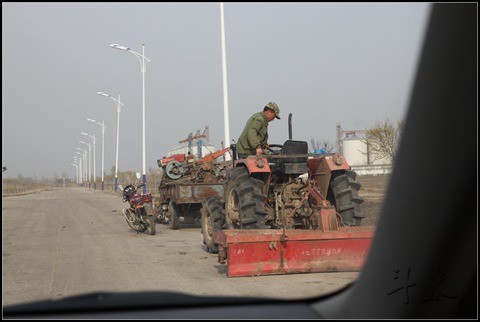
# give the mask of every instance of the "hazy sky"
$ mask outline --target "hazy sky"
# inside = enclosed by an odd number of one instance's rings
[[[109,44],[125,45],[140,54],[145,43],[145,56],[151,60],[146,66],[146,169],[158,167],[156,161],[188,135],[209,126],[211,143],[219,149],[224,138],[224,115],[222,69],[220,3],[48,3],[2,2],[2,165],[9,167],[3,177],[53,178],[64,173],[74,180],[76,168],[71,165],[77,147],[84,148],[78,141],[91,142],[82,132],[96,135],[96,173],[101,176],[101,128],[86,118],[105,122],[105,171],[108,175],[115,164],[117,112],[114,100],[96,94],[101,90],[124,102],[120,117],[119,170],[142,171],[142,76],[138,59],[131,53],[111,48]],[[270,101],[277,102],[282,119],[269,124],[269,143],[282,144],[288,137],[288,114],[293,113],[293,139],[335,142],[337,122],[346,130],[362,130],[388,118],[394,122],[404,118],[430,7],[429,3],[224,3],[228,84],[230,138],[236,141],[247,119]]]

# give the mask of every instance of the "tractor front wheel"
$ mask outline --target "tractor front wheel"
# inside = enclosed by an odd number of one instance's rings
[[[265,229],[270,227],[265,225],[265,219],[267,215],[264,205],[266,198],[263,192],[264,181],[250,177],[247,169],[240,167],[232,169],[226,185],[225,216],[227,227],[233,229]]]

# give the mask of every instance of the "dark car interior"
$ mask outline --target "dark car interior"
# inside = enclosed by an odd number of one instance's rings
[[[375,235],[368,257],[357,280],[333,294],[305,300],[273,300],[244,297],[204,297],[165,292],[129,293],[98,293],[52,301],[43,301],[3,307],[3,318],[90,319],[305,319],[478,319],[478,132],[478,66],[477,3],[433,3],[415,78],[414,77],[404,130]]]

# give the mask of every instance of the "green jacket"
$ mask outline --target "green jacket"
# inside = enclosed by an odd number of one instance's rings
[[[237,147],[237,153],[255,155],[257,147],[263,147],[267,144],[268,138],[268,123],[262,112],[259,112],[252,115],[247,122],[240,136],[236,145]]]

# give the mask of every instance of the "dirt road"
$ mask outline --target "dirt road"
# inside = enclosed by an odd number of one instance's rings
[[[357,176],[357,182],[361,184],[361,187],[359,191],[360,196],[364,198],[364,202],[360,206],[360,211],[366,216],[362,221],[362,225],[369,226],[376,226],[378,219],[388,186],[389,175],[378,175],[376,176]]]
[[[116,194],[89,191],[84,188],[60,188],[20,196],[4,197],[2,204],[2,235],[3,251],[2,255],[3,305],[16,304],[45,299],[57,299],[92,292],[174,291],[194,295],[249,296],[292,299],[313,297],[331,292],[349,283],[357,276],[358,272],[294,274],[288,275],[230,278],[226,277],[226,267],[217,262],[217,255],[207,253],[202,243],[203,239],[200,228],[183,228],[179,230],[172,230],[163,225],[157,225],[157,235],[139,234],[132,231],[125,222],[121,210],[126,206]]]

